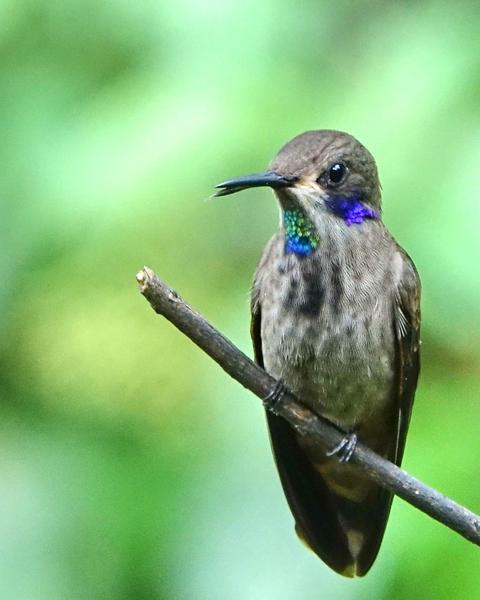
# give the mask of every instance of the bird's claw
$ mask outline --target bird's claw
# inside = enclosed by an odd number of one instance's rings
[[[285,384],[280,380],[278,380],[273,388],[263,400],[263,404],[266,409],[271,411],[275,413],[275,407],[280,400],[287,391]]]
[[[358,440],[357,433],[351,432],[344,437],[332,450],[326,453],[327,457],[337,456],[340,463],[348,463],[356,447]]]

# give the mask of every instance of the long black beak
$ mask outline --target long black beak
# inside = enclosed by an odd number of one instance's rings
[[[263,187],[267,186],[276,189],[288,187],[295,183],[299,179],[296,176],[280,175],[274,172],[266,172],[266,173],[243,176],[225,181],[216,185],[215,188],[218,189],[212,196],[223,196],[235,193],[249,188],[258,187]]]

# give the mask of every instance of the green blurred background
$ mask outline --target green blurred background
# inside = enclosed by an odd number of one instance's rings
[[[376,156],[383,184],[385,222],[414,258],[423,280],[423,371],[404,464],[410,472],[475,510],[480,511],[479,457],[480,290],[478,224],[480,216],[480,11],[478,3],[177,0],[173,3],[144,0],[0,0],[1,251],[0,324],[0,597],[15,600],[100,599],[289,599],[478,598],[479,549],[397,499],[378,560],[365,580],[346,580],[332,573],[297,541],[270,453],[261,405],[181,335],[153,313],[138,293],[134,276],[144,263],[152,267],[246,352],[250,354],[248,289],[261,249],[277,225],[277,208],[268,191],[254,190],[230,198],[209,200],[213,184],[228,177],[262,170],[283,143],[308,128],[340,128],[357,136]]]

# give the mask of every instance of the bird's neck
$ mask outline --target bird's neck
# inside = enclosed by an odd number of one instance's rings
[[[291,206],[282,210],[284,235],[285,235],[285,254],[294,254],[300,257],[310,256],[320,243],[319,229],[307,214],[301,208]],[[361,225],[366,220],[376,220],[380,217],[380,213],[366,205],[356,196],[349,197],[331,197],[326,200],[325,204],[329,212],[342,220],[344,224],[348,227]]]
[[[285,252],[289,254],[293,253],[299,256],[309,256],[315,249],[319,243],[319,239],[314,225],[305,214],[303,211],[297,208],[292,208],[283,210],[283,226],[285,234]]]

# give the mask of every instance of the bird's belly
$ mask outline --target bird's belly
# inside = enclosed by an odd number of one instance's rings
[[[284,382],[291,390],[317,413],[328,418],[343,428],[354,429],[387,416],[394,376],[393,368],[394,350],[393,330],[389,324],[377,319],[373,309],[358,317],[358,311],[344,311],[340,318],[327,305],[314,320],[283,309],[262,315],[262,342],[265,367],[267,371]]]

